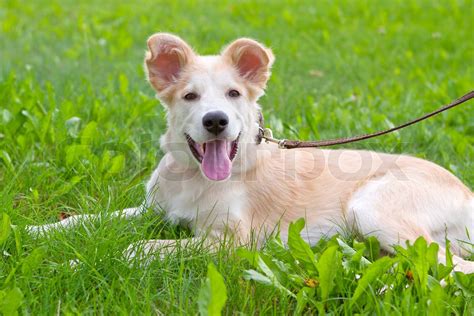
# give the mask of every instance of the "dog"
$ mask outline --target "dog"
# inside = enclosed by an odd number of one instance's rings
[[[350,227],[365,236],[376,236],[385,252],[393,252],[392,246],[415,240],[420,236],[440,245],[439,260],[445,262],[446,237],[452,240],[451,247],[456,270],[466,273],[474,273],[474,262],[462,259],[473,249],[469,237],[474,234],[474,193],[451,173],[432,162],[404,155],[393,155],[360,150],[280,149],[277,145],[258,141],[260,107],[257,102],[264,93],[274,59],[271,50],[255,40],[240,38],[229,44],[217,56],[200,56],[182,39],[172,34],[156,33],[148,39],[145,66],[148,81],[155,90],[159,99],[166,108],[168,129],[160,141],[165,154],[146,186],[147,195],[143,206],[115,212],[113,216],[138,217],[148,208],[164,210],[167,220],[191,227],[197,236],[205,235],[207,240],[217,240],[230,231],[238,244],[248,243],[252,235],[261,246],[269,235],[279,229],[282,240],[286,241],[288,224],[302,217],[306,218],[306,228],[301,236],[311,244]],[[77,215],[58,223],[26,227],[30,233],[43,233],[55,229],[74,226],[83,221],[90,220],[100,215]],[[164,248],[185,245],[188,240],[149,240],[141,243],[146,254],[161,254]],[[132,245],[127,252],[133,256],[136,245]]]

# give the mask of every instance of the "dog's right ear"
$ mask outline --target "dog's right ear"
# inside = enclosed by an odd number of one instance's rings
[[[186,65],[190,63],[195,58],[195,54],[188,44],[178,37],[167,33],[156,33],[149,38],[147,42],[148,48],[145,58],[145,66],[148,78],[149,81],[159,94],[176,82]]]

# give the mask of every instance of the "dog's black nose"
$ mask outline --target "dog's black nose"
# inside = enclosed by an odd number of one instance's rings
[[[229,122],[228,116],[223,112],[221,111],[212,111],[214,112],[209,112],[205,114],[202,120],[202,123],[206,130],[213,134],[217,135],[223,131],[224,131],[227,126]]]

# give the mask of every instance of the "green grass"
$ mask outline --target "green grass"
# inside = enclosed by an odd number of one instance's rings
[[[150,214],[133,223],[112,219],[70,232],[61,232],[44,239],[31,239],[20,227],[56,221],[60,212],[97,213],[138,205],[144,198],[144,183],[162,155],[157,142],[165,127],[164,112],[146,81],[142,65],[146,38],[157,30],[178,33],[203,54],[217,53],[223,45],[240,36],[251,36],[272,47],[277,58],[267,93],[261,100],[268,125],[272,127],[277,137],[315,139],[352,135],[382,129],[418,116],[454,99],[474,87],[474,1],[271,1],[265,2],[241,1],[234,3],[199,1],[179,2],[140,1],[117,3],[113,1],[0,1],[0,212],[7,214],[16,228],[7,236],[8,221],[0,230],[0,310],[11,307],[23,314],[156,314],[192,314],[198,312],[198,293],[205,280],[209,262],[213,262],[223,278],[228,298],[223,310],[227,314],[291,314],[301,308],[305,313],[424,314],[446,311],[457,315],[472,313],[472,279],[459,275],[449,278],[445,289],[437,284],[444,267],[419,259],[429,249],[420,242],[411,252],[402,251],[385,263],[367,242],[346,239],[325,241],[310,250],[297,243],[304,251],[282,249],[276,237],[267,248],[257,252],[222,250],[213,255],[196,246],[154,263],[148,268],[127,264],[120,254],[133,241],[151,238],[173,238],[190,235]],[[346,147],[410,154],[432,160],[447,168],[472,188],[474,184],[474,127],[472,104],[467,104],[396,134]],[[376,277],[356,301],[352,299],[362,278],[373,273]],[[83,264],[72,270],[67,261],[79,258]],[[384,283],[395,287],[381,295],[376,292]],[[311,278],[320,283],[315,289],[305,285]],[[212,288],[214,272],[209,278],[207,290],[213,294]],[[362,255],[375,264],[365,266]],[[414,272],[414,278],[406,277],[406,271]]]

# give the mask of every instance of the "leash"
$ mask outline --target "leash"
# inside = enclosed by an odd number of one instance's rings
[[[415,119],[389,129],[379,131],[372,133],[349,137],[325,140],[313,141],[290,140],[274,138],[271,129],[264,127],[263,120],[263,114],[259,112],[259,133],[257,136],[257,144],[260,144],[263,139],[268,143],[269,142],[277,143],[280,149],[306,148],[313,147],[313,148],[344,144],[355,142],[372,138],[393,132],[427,119],[438,114],[461,104],[469,100],[474,98],[474,91],[470,91],[470,92],[457,99],[451,103],[444,106],[434,111]]]

